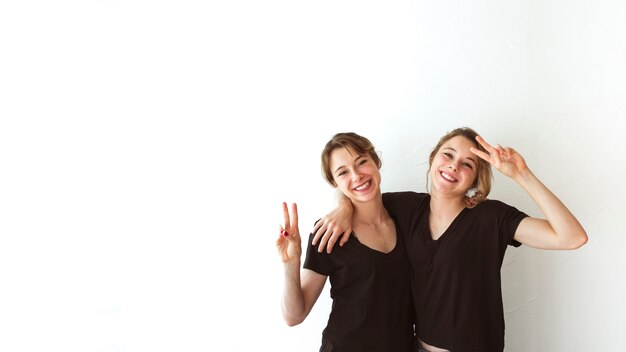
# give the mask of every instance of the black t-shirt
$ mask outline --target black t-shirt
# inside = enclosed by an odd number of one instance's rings
[[[336,246],[330,255],[325,252],[319,253],[316,246],[311,245],[313,235],[309,237],[304,268],[312,270],[320,274],[328,276],[331,284],[330,294],[333,301],[332,308],[327,325],[322,334],[321,352],[353,352],[357,351],[370,352],[411,352],[414,335],[414,311],[410,290],[410,268],[402,235],[396,224],[397,240],[396,245],[392,251],[386,254],[361,244],[353,234],[343,247]]]
[[[430,195],[422,193],[397,192],[383,194],[383,201],[387,209],[397,220],[402,232],[406,234],[405,242],[412,270],[412,286],[417,319],[417,336],[428,344],[456,352],[479,352],[504,351],[504,320],[500,271],[507,245],[520,246],[513,238],[518,225],[527,215],[515,208],[495,200],[485,200],[472,209],[464,208],[438,240],[432,240],[429,225]]]

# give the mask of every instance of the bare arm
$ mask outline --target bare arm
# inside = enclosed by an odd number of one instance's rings
[[[516,178],[516,182],[529,194],[547,219],[541,219],[529,217],[523,220],[518,227],[513,239],[532,247],[544,249],[577,249],[586,243],[588,239],[586,232],[580,223],[563,203],[529,170],[523,172]]]
[[[579,222],[569,210],[531,171],[526,164],[522,156],[512,148],[508,147],[504,148],[499,145],[493,147],[479,136],[477,140],[490,154],[485,153],[473,147],[472,152],[488,162],[502,173],[516,181],[529,195],[541,210],[546,219],[542,219],[529,217],[522,220],[515,233],[514,239],[529,246],[542,249],[577,249],[586,243],[588,239],[586,232]]]
[[[284,319],[289,326],[297,325],[305,320],[319,296],[325,284],[327,276],[321,275],[310,270],[304,269],[301,274],[300,268],[301,262],[301,238],[299,233],[297,207],[295,203],[291,207],[292,211],[291,218],[286,203],[283,203],[284,223],[284,227],[279,227],[279,236],[276,242],[276,246],[284,266],[284,277],[285,275],[282,304],[282,311]]]
[[[353,209],[351,201],[339,191],[337,191],[338,206],[329,213],[323,217],[317,222],[312,231],[314,235],[312,242],[315,246],[319,240],[318,252],[322,252],[326,248],[327,252],[331,253],[332,249],[340,236],[341,238],[339,245],[342,246],[347,242],[352,231],[352,217]]]
[[[299,324],[305,320],[318,298],[324,287],[327,277],[307,269],[303,269],[301,274],[299,267],[285,265],[285,283],[283,292],[282,311],[284,319],[289,326],[294,326]]]

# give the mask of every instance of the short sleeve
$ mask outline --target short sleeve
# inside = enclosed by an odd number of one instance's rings
[[[528,217],[528,215],[514,207],[498,201],[502,213],[500,226],[501,230],[501,234],[505,237],[503,239],[505,243],[512,246],[517,247],[521,246],[521,243],[513,239],[516,231],[520,223],[524,218]]]
[[[329,254],[325,252],[318,253],[317,246],[312,245],[313,235],[314,234],[310,234],[307,242],[306,255],[303,267],[310,270],[314,271],[319,274],[327,276],[330,276],[333,270],[332,262]]]

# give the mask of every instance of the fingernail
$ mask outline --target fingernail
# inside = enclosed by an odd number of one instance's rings
[[[286,231],[282,231],[282,235],[285,237],[289,236],[288,232]]]

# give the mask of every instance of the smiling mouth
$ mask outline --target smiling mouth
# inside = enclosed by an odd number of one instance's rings
[[[446,180],[452,182],[457,182],[458,180],[452,176],[445,172],[441,171],[440,170],[440,175]]]
[[[359,186],[354,188],[357,191],[361,191],[367,189],[370,185],[370,181],[368,181],[363,184]]]

